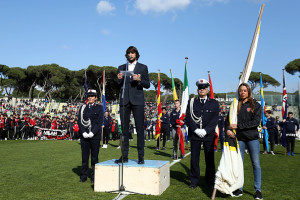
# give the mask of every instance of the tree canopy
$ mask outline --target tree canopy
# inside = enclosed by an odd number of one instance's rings
[[[300,59],[296,59],[290,62],[285,66],[285,70],[289,73],[293,75],[298,72],[300,72]]]
[[[249,78],[248,82],[250,86],[252,91],[258,86],[260,85],[260,72],[254,72],[252,71]],[[263,87],[266,88],[271,85],[272,86],[276,86],[274,87],[280,86],[280,83],[275,79],[271,76],[267,74],[263,74],[262,72],[262,75]]]
[[[31,65],[26,68],[14,67],[11,68],[5,65],[0,65],[0,94],[13,95],[18,97],[41,98],[45,98],[50,100],[54,98],[74,100],[83,100],[85,92],[83,87],[85,79],[85,75],[86,73],[88,87],[91,88],[96,89],[99,95],[102,96],[103,90],[103,72],[105,69],[105,81],[106,79],[105,91],[107,100],[115,100],[119,99],[120,90],[115,83],[117,74],[117,68],[110,66],[101,66],[91,65],[86,69],[75,70],[73,71],[58,65],[59,64],[51,63],[53,64],[34,65],[36,66]],[[172,91],[172,84],[171,79],[166,74],[162,73],[160,75],[161,87],[165,92],[167,94]],[[150,82],[157,90],[157,73],[150,73],[149,76]],[[147,100],[150,101],[150,100],[154,101],[157,93],[152,91],[147,93]],[[176,89],[180,89],[182,86],[180,79],[174,78]]]

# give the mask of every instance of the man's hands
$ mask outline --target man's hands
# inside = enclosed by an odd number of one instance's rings
[[[207,134],[205,130],[206,129],[196,129],[194,132],[196,133],[198,137],[202,138],[205,137],[206,133]]]
[[[83,133],[83,137],[87,139],[87,138],[91,138],[95,135],[91,132],[89,134],[85,132]]]
[[[230,130],[226,130],[228,131],[226,132],[229,137],[234,138],[235,138],[235,134]]]
[[[141,80],[140,74],[133,74],[132,76],[133,80],[140,82]]]
[[[119,80],[124,78],[122,77],[124,76],[123,73],[119,73],[118,75],[117,73],[117,77]]]

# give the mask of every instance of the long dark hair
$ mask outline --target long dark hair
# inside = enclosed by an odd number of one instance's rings
[[[238,93],[239,91],[239,89],[243,86],[245,86],[246,87],[248,92],[248,96],[247,98],[250,103],[251,107],[251,112],[254,112],[255,104],[252,94],[252,91],[250,87],[247,83],[241,83],[238,88]],[[239,98],[238,103],[237,113],[239,114],[240,110],[242,104],[244,99]]]
[[[138,60],[140,56],[140,55],[136,47],[132,46],[128,47],[128,49],[126,51],[125,57],[127,58],[127,55],[130,53],[135,53],[136,55],[136,60]]]

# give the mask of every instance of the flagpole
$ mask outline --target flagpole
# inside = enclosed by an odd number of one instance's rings
[[[158,140],[159,138],[158,149],[159,151],[160,149],[161,135],[161,127],[160,130],[160,134]],[[160,81],[160,70],[158,70],[158,77]],[[160,92],[160,91],[159,90],[159,92]],[[160,97],[160,94],[159,95]],[[160,102],[161,104],[161,101]],[[159,120],[160,120],[160,119],[159,118]],[[161,123],[161,122],[160,121],[160,123]]]
[[[284,140],[286,140],[286,137],[283,138],[283,136],[282,136],[282,140],[285,145],[286,145],[284,148],[284,154],[286,157],[287,151],[287,147],[286,141],[283,141]],[[284,86],[286,89],[285,80],[285,69],[281,69],[283,70],[283,74]],[[282,133],[283,131],[285,135],[286,133],[285,126],[283,126]],[[286,114],[285,114],[285,118],[283,115],[283,119],[286,119]],[[286,108],[285,113],[288,111],[287,110]],[[284,99],[284,95],[283,93],[283,97]],[[286,107],[287,109],[287,106],[285,106]],[[283,133],[281,134],[283,135]],[[286,103],[287,105],[287,102]]]

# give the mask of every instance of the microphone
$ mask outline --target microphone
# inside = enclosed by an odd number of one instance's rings
[[[127,54],[126,57],[127,60],[130,60],[131,58],[132,57]]]

